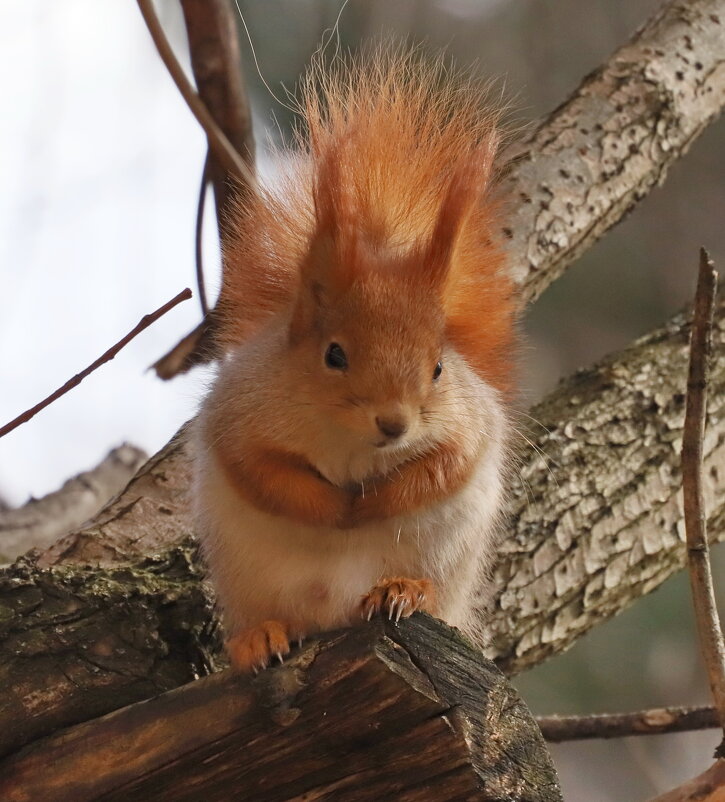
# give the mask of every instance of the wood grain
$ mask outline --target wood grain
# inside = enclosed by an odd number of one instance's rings
[[[42,740],[0,764],[0,797],[7,802],[52,799],[56,802],[129,802],[227,800],[232,795],[261,802],[292,800],[376,801],[381,800],[496,800],[554,802],[561,799],[556,776],[540,734],[530,714],[506,680],[491,663],[480,658],[455,632],[436,620],[420,614],[398,626],[379,620],[357,629],[329,634],[304,646],[285,665],[263,672],[254,679],[240,678],[227,671]]]

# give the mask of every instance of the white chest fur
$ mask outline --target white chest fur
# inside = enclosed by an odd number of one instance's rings
[[[195,514],[204,552],[222,610],[227,635],[232,636],[244,628],[269,619],[285,620],[305,634],[359,622],[358,605],[363,595],[382,577],[401,575],[432,580],[438,590],[438,613],[444,620],[465,629],[473,590],[488,570],[493,559],[497,516],[500,504],[503,449],[498,437],[488,443],[469,484],[452,498],[418,513],[363,526],[352,530],[314,528],[258,510],[239,496],[228,482],[213,455],[198,443],[200,455],[195,462]]]

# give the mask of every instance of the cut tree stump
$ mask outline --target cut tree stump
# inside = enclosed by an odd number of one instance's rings
[[[397,625],[379,620],[356,628],[327,634],[294,651],[285,664],[248,678],[225,671],[36,741],[0,763],[0,798],[6,802],[31,800],[124,802],[246,800],[420,801],[479,800],[490,802],[554,802],[561,799],[557,778],[537,724],[519,697],[493,663],[480,656],[453,629],[427,615],[419,614]]]

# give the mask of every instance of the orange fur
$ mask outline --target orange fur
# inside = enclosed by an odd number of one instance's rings
[[[359,525],[366,522],[404,515],[433,504],[455,493],[466,481],[475,462],[475,453],[466,454],[459,443],[448,442],[437,444],[431,452],[397,467],[395,471],[381,480],[374,479],[367,488],[365,495],[358,493],[345,520],[346,526]]]
[[[417,610],[424,610],[432,614],[436,614],[436,593],[433,583],[426,579],[413,579],[405,577],[382,578],[363,598],[360,605],[362,618],[369,619],[376,614],[387,614],[391,620],[408,617]]]
[[[235,458],[223,444],[216,448],[222,465],[237,492],[260,509],[275,515],[282,515],[311,525],[342,526],[347,520],[351,503],[350,493],[333,485],[317,474],[312,467],[296,455],[272,449],[250,447]]]
[[[296,455],[262,447],[250,447],[235,456],[223,444],[216,448],[222,466],[236,491],[260,509],[274,515],[282,515],[310,525],[331,526],[343,529],[356,527],[368,522],[404,515],[434,503],[454,493],[467,479],[476,454],[465,454],[459,443],[439,443],[430,453],[400,465],[388,475],[373,478],[368,484],[347,489],[335,486],[319,475],[312,466]]]
[[[510,426],[505,406],[513,384],[514,300],[496,234],[498,205],[492,195],[497,116],[485,110],[483,92],[476,84],[444,70],[441,59],[426,67],[413,55],[389,48],[325,71],[319,64],[308,78],[299,100],[304,128],[295,147],[280,153],[280,176],[233,212],[236,233],[226,246],[223,285],[218,307],[219,337],[227,352],[195,425],[194,503],[200,536],[222,607],[233,664],[244,671],[267,664],[271,655],[287,653],[290,632],[316,632],[383,611],[395,619],[421,607],[472,632],[477,583],[493,564]]]
[[[396,271],[398,262],[405,264],[409,279],[437,284],[442,295],[447,337],[480,376],[506,394],[512,390],[515,302],[496,235],[497,205],[491,196],[494,151],[498,140],[495,112],[486,107],[485,92],[476,82],[449,73],[440,59],[426,66],[413,54],[382,47],[374,54],[329,70],[318,64],[307,77],[299,101],[304,129],[294,148],[279,153],[281,173],[275,183],[235,211],[236,234],[226,248],[224,280],[219,305],[221,342],[229,348],[245,341],[271,318],[289,313],[299,302],[305,267],[320,250],[336,254],[336,271],[351,282],[371,255],[387,254],[386,271]]]
[[[281,660],[290,650],[291,627],[287,623],[271,620],[267,620],[230,638],[226,645],[232,667],[239,672],[245,673],[265,668],[274,656]]]

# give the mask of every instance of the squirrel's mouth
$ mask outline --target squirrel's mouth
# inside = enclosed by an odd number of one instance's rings
[[[405,446],[407,441],[403,438],[390,438],[388,439],[383,439],[379,441],[373,443],[374,447],[378,449],[386,449],[393,450],[397,447]]]

